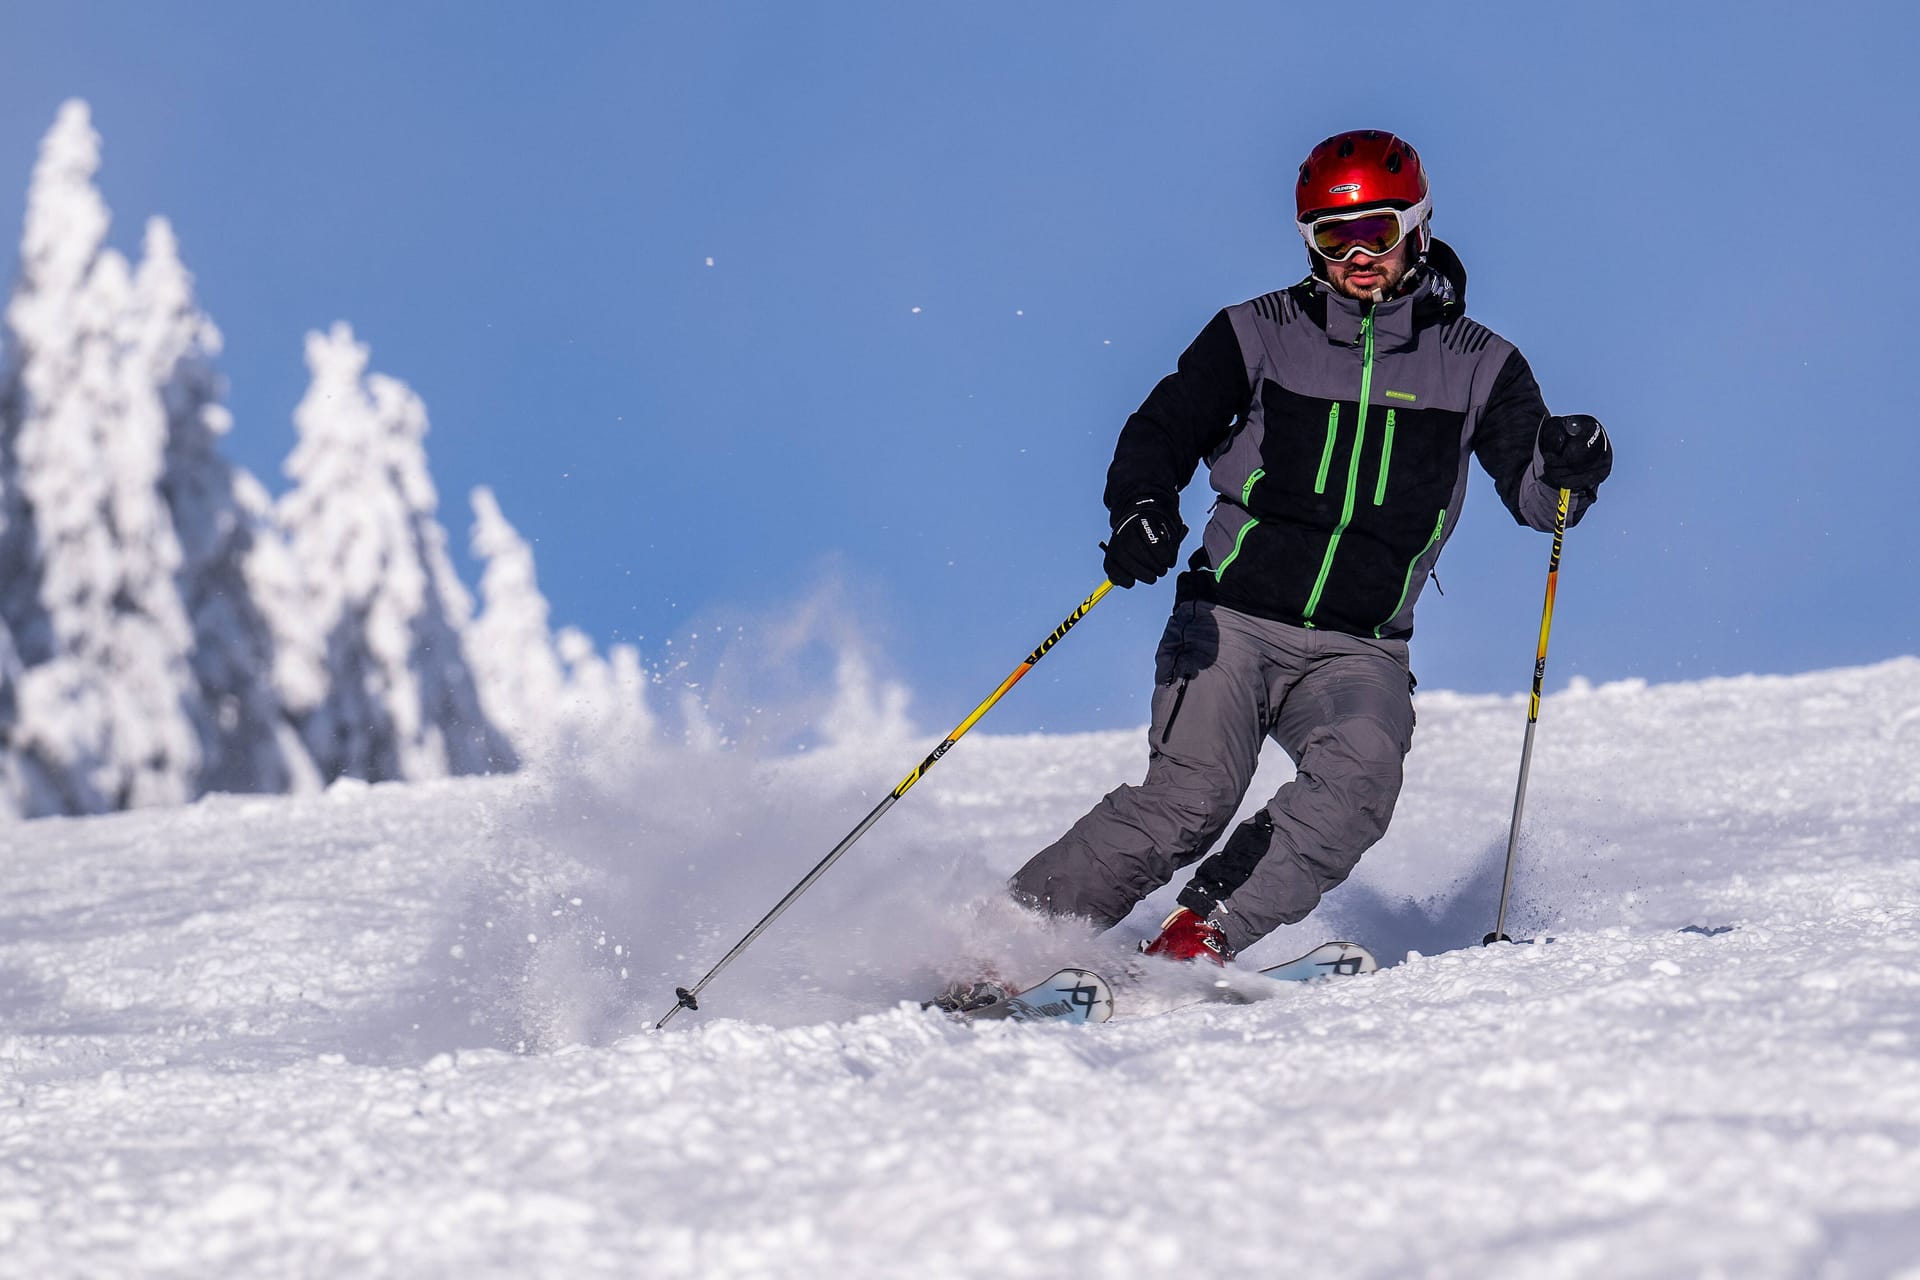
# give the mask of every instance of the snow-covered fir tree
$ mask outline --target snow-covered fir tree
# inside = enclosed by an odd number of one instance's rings
[[[105,243],[111,216],[95,184],[101,146],[84,102],[67,102],[43,143],[31,184],[17,279],[0,334],[0,819],[183,802],[210,791],[299,791],[345,775],[380,781],[512,769],[525,752],[593,765],[641,749],[654,731],[638,651],[617,645],[603,657],[580,631],[551,632],[529,549],[487,494],[476,494],[476,548],[487,560],[486,617],[471,623],[472,603],[450,564],[424,448],[426,409],[401,381],[367,373],[368,353],[344,324],[307,338],[312,384],[295,415],[300,440],[286,467],[294,488],[279,501],[219,451],[231,427],[216,366],[222,335],[197,303],[170,224],[151,219],[137,268]]]
[[[84,102],[65,103],[41,150],[29,193],[18,283],[4,315],[9,358],[0,405],[0,447],[16,496],[0,553],[0,608],[20,653],[11,746],[24,780],[26,813],[78,813],[182,801],[195,795],[207,729],[189,659],[193,635],[174,582],[182,556],[159,485],[167,444],[167,418],[142,354],[133,276],[124,257],[104,245],[110,215],[93,183],[101,148]]]
[[[645,677],[636,648],[616,644],[603,659],[588,636],[570,627],[555,636],[550,630],[548,602],[538,588],[534,552],[503,515],[492,491],[483,485],[470,494],[475,518],[470,549],[485,563],[480,584],[481,612],[467,631],[467,646],[485,710],[511,737],[524,759],[616,763],[645,749],[654,727],[645,694]]]
[[[271,524],[271,498],[252,475],[223,458],[217,448],[232,421],[219,399],[223,387],[212,363],[222,346],[219,330],[198,308],[169,223],[150,219],[134,284],[137,350],[166,418],[166,453],[161,485],[180,545],[179,592],[192,626],[191,664],[209,723],[198,791],[284,792],[314,786],[318,776],[272,685],[274,648],[271,630],[255,597],[255,579],[286,580],[290,563]]]
[[[4,609],[0,609],[0,821],[19,816],[24,809],[25,797],[14,748],[17,720],[16,686],[20,670],[18,655]],[[12,482],[10,456],[5,446],[5,425],[0,421],[0,604],[4,603],[4,582],[11,563],[7,558],[11,544],[9,530],[19,523],[20,515],[16,508],[16,491]],[[0,357],[0,368],[4,368],[4,359]]]
[[[467,633],[469,654],[483,708],[526,757],[538,756],[546,747],[567,681],[549,631],[549,603],[538,588],[533,551],[505,518],[491,489],[483,486],[472,490],[470,501],[474,516],[469,549],[484,564],[479,587],[481,609]]]
[[[515,768],[516,755],[482,710],[461,640],[472,602],[451,567],[423,445],[428,426],[424,404],[402,381],[367,371],[369,350],[340,322],[328,334],[309,334],[305,353],[313,381],[294,415],[299,441],[286,466],[295,487],[276,504],[302,584],[303,607],[296,616],[275,616],[276,642],[290,647],[281,691],[323,776],[380,780],[466,774]],[[325,673],[324,689],[300,680],[315,659]]]
[[[13,744],[17,722],[16,686],[20,670],[17,653],[4,618],[0,618],[0,821],[20,816],[25,807],[26,797]],[[0,545],[4,545],[7,484],[4,474],[0,474]]]

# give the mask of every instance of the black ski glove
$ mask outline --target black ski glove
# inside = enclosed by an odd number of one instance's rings
[[[1609,476],[1613,460],[1610,442],[1603,426],[1591,415],[1548,416],[1540,428],[1538,443],[1543,461],[1541,479],[1548,487],[1593,491]]]
[[[1145,498],[1115,512],[1113,532],[1109,541],[1101,545],[1106,553],[1104,563],[1106,575],[1117,587],[1130,588],[1137,582],[1154,583],[1177,564],[1180,543],[1188,531],[1181,520],[1176,507],[1154,498]]]

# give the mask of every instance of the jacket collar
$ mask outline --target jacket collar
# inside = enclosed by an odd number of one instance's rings
[[[1326,333],[1330,342],[1351,346],[1360,343],[1362,320],[1369,310],[1373,313],[1376,350],[1387,351],[1411,349],[1419,328],[1449,320],[1464,312],[1466,272],[1455,251],[1443,241],[1434,239],[1414,288],[1399,297],[1379,304],[1365,303],[1337,294],[1320,277],[1311,275],[1290,290],[1302,308]]]
[[[1413,346],[1419,302],[1433,290],[1433,278],[1427,274],[1411,293],[1380,303],[1362,302],[1334,292],[1324,282],[1315,281],[1316,287],[1324,297],[1326,312],[1325,328],[1329,341],[1342,345],[1357,345],[1361,342],[1363,317],[1372,314],[1375,349],[1379,351],[1405,350]]]

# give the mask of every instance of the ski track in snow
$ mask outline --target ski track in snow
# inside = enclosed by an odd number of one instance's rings
[[[1333,935],[1367,942],[1390,967],[1369,977],[1285,987],[1259,1004],[1174,1008],[1205,979],[1169,966],[1106,1027],[956,1026],[910,1003],[967,963],[1116,965],[1168,907],[1164,891],[1106,938],[1032,923],[982,897],[1106,788],[1139,772],[1139,733],[968,739],[742,960],[662,1033],[651,1022],[874,803],[928,744],[896,741],[767,762],[664,751],[618,789],[526,778],[335,789],[304,799],[215,798],[184,808],[0,828],[0,1275],[474,1275],[961,1277],[1218,1275],[1920,1277],[1920,658],[1861,669],[1671,686],[1577,686],[1545,702],[1510,931],[1553,941],[1486,949],[1525,714],[1523,699],[1426,694],[1394,830],[1314,918],[1260,944],[1247,962],[1273,964]],[[1274,751],[1248,808],[1287,775]]]

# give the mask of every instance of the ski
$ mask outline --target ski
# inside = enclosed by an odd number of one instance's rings
[[[1334,941],[1323,944],[1292,960],[1262,969],[1249,971],[1229,967],[1218,971],[1212,990],[1203,998],[1174,1006],[1177,1010],[1208,1003],[1249,1004],[1278,994],[1259,979],[1277,982],[1304,982],[1333,977],[1346,977],[1375,972],[1380,967],[1374,956],[1361,945],[1345,941]]]
[[[953,988],[925,1005],[962,1020],[1005,1020],[1023,1022],[1101,1023],[1114,1017],[1115,999],[1112,984],[1092,970],[1066,967],[1032,987],[1016,988],[992,979]],[[1283,982],[1301,982],[1327,977],[1343,977],[1375,972],[1379,967],[1374,955],[1357,943],[1333,940],[1285,963],[1236,976],[1264,978]],[[1231,985],[1226,978],[1235,971],[1222,970],[1223,984],[1205,1002],[1249,1003],[1259,997],[1246,989],[1248,984]]]
[[[1113,992],[1106,980],[1090,970],[1069,967],[1058,972],[1039,984],[1012,996],[1007,1002],[1009,1019],[1021,1022],[1056,1021],[1075,1023],[1099,1023],[1110,1019],[1114,1010]]]
[[[1004,1019],[1017,1022],[1100,1023],[1112,1017],[1114,1003],[1111,985],[1096,972],[1079,968],[1067,968],[1030,987],[1016,989],[992,980],[978,981],[966,987],[955,987],[927,1005],[962,1020]]]
[[[1342,977],[1374,972],[1379,968],[1377,960],[1367,949],[1355,943],[1344,941],[1332,941],[1324,944],[1293,960],[1257,971],[1263,976],[1282,981],[1304,981],[1324,977]]]

